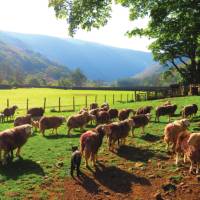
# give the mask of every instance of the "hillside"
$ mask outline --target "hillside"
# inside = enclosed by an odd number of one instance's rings
[[[65,66],[67,66],[71,69],[74,69],[78,67],[84,72],[89,79],[94,80],[98,80],[111,81],[116,80],[120,78],[126,78],[137,74],[142,72],[149,67],[155,64],[152,57],[151,53],[136,51],[131,50],[127,49],[116,48],[112,47],[89,42],[82,41],[73,39],[62,39],[48,36],[34,35],[14,33],[3,32],[0,34],[0,38],[3,38],[7,42],[13,45],[19,46],[23,46],[41,54],[49,59],[54,61]]]
[[[4,43],[0,38],[0,71],[1,77],[0,76],[1,81],[2,79],[6,80],[15,79],[17,75],[20,80],[24,75],[29,74],[35,74],[39,73],[43,75],[47,79],[56,79],[65,74],[69,72],[69,70],[66,66],[65,68],[58,64],[49,60],[40,54],[24,48],[20,42],[21,46],[17,45],[7,44],[4,39]],[[59,76],[58,73],[55,75],[51,73],[50,74],[51,70],[55,70],[55,71],[59,72]]]

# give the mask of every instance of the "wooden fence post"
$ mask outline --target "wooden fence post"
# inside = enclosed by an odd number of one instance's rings
[[[97,94],[95,97],[95,103],[97,103]]]
[[[9,99],[7,99],[7,108],[9,108]]]
[[[75,97],[73,95],[73,111],[75,111]]]
[[[134,91],[135,101],[137,101],[136,91]]]
[[[113,106],[115,103],[115,95],[113,93]]]
[[[26,109],[28,112],[29,106],[29,99],[27,97],[26,105]]]
[[[59,96],[59,103],[58,108],[59,106],[58,110],[59,108],[59,112],[61,112],[61,98]]]
[[[85,106],[87,109],[88,103],[88,99],[86,94],[85,99]]]
[[[44,99],[44,112],[46,109],[46,96]]]
[[[104,98],[104,102],[107,102],[107,96],[105,94]]]

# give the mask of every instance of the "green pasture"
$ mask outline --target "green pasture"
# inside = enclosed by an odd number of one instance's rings
[[[72,137],[68,138],[66,134],[67,130],[66,126],[64,123],[63,126],[59,128],[59,136],[52,135],[50,130],[46,132],[46,137],[42,137],[41,133],[35,132],[22,149],[21,156],[22,154],[23,159],[15,159],[13,163],[11,163],[6,166],[0,166],[0,199],[16,199],[31,198],[32,194],[37,194],[42,199],[48,199],[48,190],[41,190],[40,186],[44,184],[50,183],[59,178],[61,179],[69,176],[71,149],[72,145],[79,145],[79,138],[81,133],[77,130],[72,131]],[[103,146],[100,150],[99,155],[100,162],[104,165],[109,166],[114,166],[117,168],[123,165],[123,168],[127,173],[134,174],[134,167],[136,162],[142,162],[145,166],[149,159],[153,161],[166,156],[165,146],[162,141],[163,129],[168,121],[168,117],[161,117],[161,123],[154,123],[154,114],[155,110],[153,110],[151,123],[146,128],[146,134],[141,136],[141,130],[137,129],[135,132],[135,137],[129,136],[126,147],[114,154],[108,151],[106,140],[104,140]],[[46,97],[49,105],[56,105],[60,96],[64,103],[64,99],[67,103],[73,95],[77,96],[79,102],[84,105],[84,100],[83,96],[88,95],[97,95],[101,99],[100,103],[105,101],[102,96],[106,94],[110,95],[114,94],[118,95],[122,93],[131,95],[131,92],[93,91],[74,91],[50,89],[17,89],[13,90],[0,90],[0,102],[1,108],[6,106],[6,99],[9,98],[11,105],[15,104],[24,109],[18,111],[17,115],[24,115],[26,106],[26,98],[30,99],[31,106],[42,106],[42,101],[44,97]],[[126,108],[130,108],[137,109],[142,106],[151,105],[155,108],[157,105],[161,105],[165,101],[169,100],[178,105],[178,109],[173,120],[180,118],[180,109],[185,105],[193,103],[200,105],[200,97],[196,96],[192,97],[184,97],[151,101],[131,102],[117,103],[111,106],[119,109]],[[200,130],[198,123],[200,112],[198,112],[197,117],[192,119],[191,131],[196,131]],[[49,108],[46,111],[46,115],[57,115],[68,116],[72,114],[72,112],[51,113]],[[0,130],[12,127],[14,123],[10,122],[8,123],[0,124]],[[82,171],[88,171],[84,166],[84,159],[82,165]],[[60,190],[62,193],[62,188],[53,188],[56,190]],[[89,129],[93,127],[86,127]]]

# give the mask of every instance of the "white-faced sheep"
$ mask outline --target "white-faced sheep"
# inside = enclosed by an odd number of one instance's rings
[[[120,109],[118,116],[120,121],[122,121],[128,119],[130,114],[132,113],[133,117],[134,116],[136,112],[132,109],[122,109],[121,111]]]
[[[45,131],[45,130],[50,129],[52,129],[52,133],[53,133],[55,129],[57,135],[57,131],[58,127],[59,127],[66,121],[65,117],[50,116],[50,117],[43,116],[40,120],[39,123],[39,127],[40,131],[44,137]]]
[[[0,160],[2,160],[2,151],[4,151],[3,158],[3,164],[7,163],[6,162],[6,158],[10,151],[12,151],[15,149],[17,149],[16,156],[20,157],[20,151],[22,147],[27,141],[30,136],[31,136],[31,132],[32,126],[28,124],[26,124],[24,125],[18,126],[14,128],[8,129],[1,132],[0,133]]]
[[[149,120],[150,122],[151,115],[149,114],[143,114],[139,115],[133,116],[131,118],[133,121],[134,125],[132,127],[132,137],[134,134],[134,129],[136,128],[140,128],[141,126],[142,130],[142,134],[144,134],[144,129],[147,124],[148,126]]]
[[[177,120],[173,122],[166,125],[164,131],[164,141],[166,144],[167,150],[169,150],[169,145],[172,144],[172,150],[174,153],[175,149],[176,143],[179,135],[181,132],[187,130],[187,128],[188,128],[190,124],[189,120],[185,119],[180,119],[182,120]]]
[[[171,120],[171,118],[174,114],[177,108],[177,105],[168,105],[166,106],[160,106],[156,108],[156,116],[155,121],[158,121],[159,123],[160,116],[163,116],[168,115],[169,117],[169,123]]]
[[[110,128],[106,125],[100,125],[96,127],[97,128],[86,132],[81,135],[80,139],[81,151],[82,155],[84,155],[86,163],[86,166],[88,166],[88,161],[90,158],[93,163],[93,165],[95,165],[97,160],[97,154],[99,149],[102,144],[103,138],[105,135],[109,135],[110,131]]]

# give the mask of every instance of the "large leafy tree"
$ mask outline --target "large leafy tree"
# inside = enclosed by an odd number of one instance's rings
[[[175,68],[181,76],[185,83],[200,83],[200,0],[115,0],[115,2],[129,8],[130,15],[130,19],[134,20],[148,16],[150,20],[147,27],[139,29],[137,28],[128,31],[129,36],[139,35],[142,36],[147,36],[153,39],[153,41],[149,48],[151,49],[155,59],[159,61],[161,64],[165,64]],[[112,0],[49,0],[49,6],[53,6],[57,17],[67,19],[69,23],[69,34],[74,35],[77,29],[81,28],[87,30],[91,30],[91,28],[98,28],[106,24],[111,15],[112,7]]]

